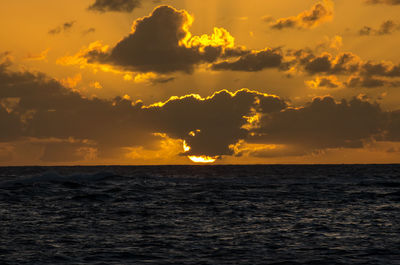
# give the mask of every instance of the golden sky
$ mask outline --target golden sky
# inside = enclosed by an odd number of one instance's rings
[[[400,23],[400,1],[396,0],[150,0],[28,0],[0,1],[0,165],[141,164],[187,164],[203,162],[221,164],[322,163],[400,163]]]

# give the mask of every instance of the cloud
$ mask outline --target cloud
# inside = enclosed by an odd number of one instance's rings
[[[235,45],[235,39],[228,31],[222,28],[214,28],[212,35],[193,36],[189,30],[194,18],[184,10],[178,10],[169,6],[157,6],[149,16],[139,18],[133,24],[131,33],[112,47],[104,45],[97,41],[82,49],[77,54],[60,58],[57,62],[64,65],[78,65],[82,67],[92,67],[95,71],[99,70],[121,74],[127,80],[138,82],[162,83],[175,80],[170,75],[176,72],[182,72],[190,74],[199,66],[204,66],[213,71],[234,71],[255,72],[267,69],[275,69],[284,72],[289,75],[295,73],[324,76],[347,76],[349,80],[330,82],[333,78],[321,80],[308,84],[312,88],[355,87],[363,86],[374,87],[384,85],[397,86],[398,80],[383,80],[400,78],[400,67],[389,63],[364,61],[351,52],[337,53],[342,45],[342,38],[338,36],[327,38],[314,49],[292,50],[285,51],[281,48],[267,48],[260,50],[253,50]],[[319,21],[321,8],[330,6],[329,2],[325,1],[317,3],[311,11],[303,12],[300,17],[305,21]],[[391,30],[387,23],[381,29],[382,34]],[[324,50],[331,49],[335,55],[327,52],[316,54],[320,49]],[[379,66],[385,70],[377,73]],[[375,69],[370,69],[373,64]]]
[[[299,66],[303,67],[306,72],[310,74],[317,74],[321,73],[330,74],[346,74],[353,73],[359,70],[360,66],[360,59],[354,54],[349,52],[345,53],[341,53],[335,57],[330,54],[325,52],[318,56],[315,56],[314,54],[304,51],[299,51],[293,54],[297,57],[296,59]]]
[[[318,44],[315,49],[318,50],[328,50],[326,49],[339,50],[343,45],[343,39],[341,36],[337,35],[331,38],[325,37],[323,41]]]
[[[216,63],[212,65],[212,70],[222,70],[243,71],[254,72],[263,70],[269,68],[281,68],[285,69],[288,66],[283,62],[284,57],[280,49],[274,49],[269,48],[259,51],[252,51],[252,52],[242,56],[238,59],[234,61],[227,61]]]
[[[21,134],[22,125],[20,121],[20,119],[17,115],[13,113],[9,113],[5,107],[4,106],[0,106],[0,122],[1,128],[3,128],[0,132],[0,140],[1,142],[5,141],[9,141],[17,139]]]
[[[174,98],[166,102],[154,105],[147,109],[152,115],[151,119],[159,126],[158,130],[164,132],[171,137],[185,140],[190,149],[185,155],[192,155],[199,156],[204,155],[212,157],[224,155],[232,155],[233,153],[229,146],[246,137],[249,131],[245,128],[248,121],[247,116],[252,116],[253,111],[256,109],[265,113],[269,113],[282,110],[286,107],[286,103],[278,97],[246,89],[242,89],[233,93],[225,90],[220,91],[207,98],[191,95],[179,98]]]
[[[372,88],[388,86],[391,87],[396,87],[400,86],[400,81],[394,81],[382,78],[379,78],[371,76],[359,76],[355,75],[357,76],[350,76],[348,80],[343,84],[349,87],[355,87]]]
[[[71,22],[66,22],[59,26],[58,26],[55,28],[48,31],[48,34],[52,35],[56,35],[61,33],[69,31],[74,25],[75,25],[76,21],[69,21]]]
[[[379,4],[396,5],[400,5],[400,0],[364,0],[365,3],[370,4]]]
[[[135,9],[139,7],[141,7],[141,0],[96,0],[93,4],[88,7],[88,10],[93,11],[102,12],[100,13],[109,12],[131,12]]]
[[[89,146],[91,145],[84,141],[77,141],[73,139],[67,139],[63,140],[57,139],[52,139],[40,140],[34,139],[28,143],[42,147],[41,155],[39,159],[44,162],[51,162],[55,163],[60,162],[74,162],[87,160],[91,160],[95,158],[97,154],[96,148]]]
[[[0,138],[3,142],[17,141],[24,138],[41,139],[56,139],[63,144],[51,144],[48,153],[53,153],[55,148],[70,148],[74,149],[92,148],[99,157],[109,157],[117,154],[121,155],[123,149],[141,146],[146,149],[154,148],[164,138],[158,133],[166,133],[171,139],[185,140],[192,148],[186,155],[207,155],[214,156],[227,155],[231,153],[229,146],[247,135],[247,130],[241,127],[247,124],[247,119],[243,116],[251,116],[253,109],[257,108],[264,112],[279,111],[287,105],[277,97],[245,89],[233,93],[224,90],[216,93],[209,97],[203,98],[197,95],[190,95],[172,98],[165,102],[145,106],[139,101],[135,103],[127,98],[116,98],[112,100],[92,99],[84,98],[77,93],[66,88],[58,82],[39,73],[21,72],[14,72],[2,67],[0,74],[0,82],[4,88],[0,92],[0,100],[5,103],[0,105],[0,123],[5,129],[1,131]],[[190,133],[194,131],[199,132],[194,136]],[[45,155],[47,160],[50,155]]]
[[[353,76],[355,77],[350,77],[347,83],[347,86],[350,87],[361,87],[370,88],[381,87],[385,85],[385,81],[384,80],[371,77],[367,77]]]
[[[40,54],[36,55],[28,54],[28,56],[26,56],[25,60],[32,61],[43,61],[47,60],[47,56],[49,51],[50,51],[49,47],[48,49],[42,51]]]
[[[333,7],[333,2],[329,0],[325,0],[320,2],[319,2],[312,6],[310,10],[307,10],[295,16],[284,18],[279,19],[274,22],[270,23],[270,27],[273,29],[282,30],[288,28],[306,29],[313,28],[319,25],[328,21],[332,20],[334,14]]]
[[[336,76],[321,76],[323,77],[318,77],[314,80],[304,82],[308,85],[307,86],[313,89],[333,89],[340,88],[343,86],[341,82],[339,81],[338,80]]]
[[[76,88],[76,87],[82,80],[82,75],[79,73],[72,77],[67,77],[63,79],[59,80],[60,84],[62,84],[64,87],[72,89]]]
[[[366,62],[362,65],[361,70],[361,74],[365,76],[374,76],[395,77],[400,77],[400,64],[395,65],[391,63],[383,62],[376,63],[374,62]]]
[[[150,2],[150,0],[95,0],[95,2],[88,7],[88,10],[96,12],[104,13],[107,12],[122,12],[129,13],[138,8],[142,7],[142,3],[145,2]],[[164,0],[152,0],[151,2],[155,3],[159,3],[163,1]]]
[[[13,58],[10,51],[0,52],[0,70],[3,70],[11,65],[12,65],[13,59]]]
[[[249,50],[243,55],[214,63],[209,68],[215,71],[229,70],[232,71],[241,71],[254,72],[266,69],[273,68],[290,74],[294,72],[299,73],[305,73],[311,75],[331,75],[364,76],[392,78],[400,78],[400,66],[389,62],[380,62],[364,61],[356,55],[350,52],[344,52],[334,55],[328,52],[323,52],[317,56],[311,49],[294,50],[290,50],[283,52],[281,48],[268,48],[259,51],[253,50]],[[327,46],[336,50],[341,41],[340,37],[336,36],[332,40],[334,44]],[[318,45],[315,50],[321,49],[323,45]],[[390,82],[393,86],[397,81]]]
[[[87,29],[82,32],[82,35],[88,35],[88,34],[96,32],[96,28],[90,27],[92,28],[89,28]]]
[[[127,71],[142,72],[170,73],[179,71],[189,73],[193,72],[195,67],[200,64],[211,63],[221,58],[237,56],[247,53],[245,50],[234,45],[234,39],[224,28],[214,28],[213,35],[192,36],[189,30],[194,18],[188,14],[185,10],[178,10],[169,6],[159,6],[148,16],[136,20],[133,25],[131,33],[120,41],[111,49],[97,45],[92,45],[75,56],[75,61],[83,61],[90,64],[106,64],[115,66]]]
[[[371,27],[365,26],[363,28],[359,30],[359,35],[363,36],[372,35],[370,34],[374,31]]]
[[[59,139],[73,139],[81,141],[89,140],[95,142],[97,147],[100,151],[99,155],[106,155],[109,150],[122,148],[124,146],[146,145],[157,138],[144,128],[144,123],[140,130],[136,129],[135,120],[136,115],[141,115],[136,110],[141,107],[131,105],[130,101],[119,99],[112,100],[88,99],[64,87],[58,82],[40,73],[22,72],[14,72],[1,67],[0,76],[0,83],[2,87],[0,94],[0,101],[8,101],[12,99],[17,99],[17,103],[8,112],[3,103],[0,107],[0,122],[5,130],[2,130],[0,138],[4,141],[14,141],[26,137],[42,139],[54,138]],[[135,131],[135,137],[131,136],[131,131]]]
[[[385,139],[389,141],[400,141],[400,110],[398,110],[390,113],[389,114],[389,123],[387,128],[385,132]]]
[[[363,36],[376,35],[374,36],[386,35],[390,35],[397,31],[400,31],[400,24],[392,20],[386,20],[388,21],[384,21],[378,29],[374,29],[370,27],[366,26],[365,26],[359,31],[359,35]]]
[[[273,17],[269,15],[264,15],[266,16],[262,16],[261,19],[262,21],[266,22],[270,22],[274,21],[274,18]]]
[[[359,57],[354,54],[349,52],[341,53],[336,56],[326,52],[316,56],[310,51],[304,50],[290,51],[288,55],[296,57],[292,63],[296,69],[300,69],[311,75],[330,75],[331,82],[333,76],[337,80],[337,75],[348,76],[348,80],[346,82],[342,82],[342,86],[353,87],[364,87],[369,88],[387,86],[399,86],[400,82],[400,64],[394,64],[390,62],[380,62],[362,61]],[[308,82],[308,85],[313,88],[320,87],[320,80],[312,81]],[[327,84],[328,80],[324,80],[323,84]],[[339,86],[340,82],[334,82]]]
[[[377,103],[370,103],[368,99],[356,98],[349,101],[344,100],[337,102],[331,97],[317,98],[302,107],[294,108],[286,101],[276,96],[248,89],[243,89],[232,92],[225,90],[218,91],[208,97],[202,97],[194,94],[170,98],[168,101],[145,105],[139,100],[132,100],[128,97],[110,99],[84,98],[80,94],[65,87],[57,81],[39,73],[11,71],[4,62],[0,67],[0,126],[0,146],[5,150],[4,156],[8,158],[12,145],[19,152],[18,146],[33,146],[33,153],[40,151],[39,160],[51,163],[69,162],[93,159],[117,159],[136,156],[137,151],[152,154],[157,150],[182,144],[181,150],[176,150],[175,156],[207,156],[212,158],[246,155],[261,157],[293,156],[330,148],[359,148],[371,141],[399,141],[400,116],[398,111],[383,111]],[[184,151],[183,142],[188,148]]]
[[[316,98],[310,103],[304,107],[300,108],[288,108],[283,111],[262,116],[259,128],[255,130],[255,134],[249,141],[251,142],[269,144],[279,144],[299,147],[309,151],[328,148],[353,148],[362,147],[364,142],[369,140],[375,136],[379,136],[383,134],[387,119],[386,113],[377,105],[355,98],[348,102],[344,100],[337,102],[331,97],[325,97],[323,98]]]
[[[243,140],[241,140],[235,144],[230,146],[230,149],[233,150],[234,156],[238,157],[247,156],[247,157],[266,158],[286,157],[295,156],[301,156],[307,154],[308,150],[300,149],[301,148],[286,145],[268,144],[252,144],[247,142]]]

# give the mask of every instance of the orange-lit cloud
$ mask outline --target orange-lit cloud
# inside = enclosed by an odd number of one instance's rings
[[[341,88],[343,85],[338,79],[336,76],[323,76],[319,77],[319,76],[314,80],[306,81],[307,86],[311,88],[312,89],[332,89]]]
[[[173,139],[162,133],[153,133],[161,138],[157,145],[152,148],[144,148],[143,146],[133,147],[129,147],[125,148],[125,157],[131,160],[138,161],[144,163],[154,163],[154,161],[157,161],[157,164],[168,164],[172,157],[178,157],[181,152],[182,140],[178,139]]]
[[[157,6],[150,15],[136,20],[132,27],[132,32],[113,47],[105,45],[98,41],[91,44],[72,56],[66,56],[58,59],[57,63],[64,65],[78,65],[83,68],[88,67],[96,71],[112,72],[121,75],[124,80],[138,83],[157,84],[174,81],[176,77],[170,74],[176,72],[192,73],[200,65],[206,65],[208,70],[217,71],[231,71],[256,72],[268,69],[274,69],[280,71],[285,75],[297,75],[304,74],[309,75],[330,76],[307,82],[309,88],[363,87],[398,86],[399,80],[398,66],[390,63],[364,61],[352,52],[336,53],[343,46],[343,38],[337,35],[332,38],[327,38],[316,46],[314,50],[309,49],[291,50],[285,51],[281,48],[267,48],[259,50],[250,50],[244,47],[236,46],[234,37],[226,30],[222,28],[215,28],[211,35],[192,36],[190,29],[194,18],[184,10],[178,10],[169,6]],[[316,4],[311,10],[304,12],[294,18],[307,21],[309,28],[329,19],[333,13],[333,4],[327,0]],[[338,76],[347,76],[347,82],[343,79],[339,82]]]
[[[96,71],[100,70],[100,69],[106,72],[112,70],[109,70],[110,67],[100,65],[92,64],[91,64],[85,56],[86,54],[93,53],[105,53],[109,50],[109,46],[107,45],[103,45],[100,41],[96,41],[91,43],[86,47],[83,47],[78,53],[72,56],[66,55],[68,56],[61,57],[57,60],[57,64],[64,65],[77,65],[81,67],[82,68],[88,67],[92,67]],[[118,70],[113,70],[116,71]]]
[[[281,18],[270,24],[270,27],[274,29],[281,30],[287,28],[297,28],[304,29],[313,28],[325,22],[332,20],[334,13],[333,2],[329,0],[326,0],[319,2],[313,6],[310,10],[305,11],[301,13],[296,16],[285,18]]]
[[[3,27],[1,49],[12,52],[0,52],[0,164],[22,163],[106,163],[157,164],[201,162],[207,163],[266,162],[343,161],[337,157],[364,152],[372,161],[377,153],[400,158],[400,117],[398,103],[400,80],[399,55],[394,51],[398,41],[397,0],[328,1],[312,0],[308,10],[303,1],[253,1],[231,0],[228,7],[219,1],[89,0],[85,3],[72,2],[59,8],[41,1],[36,4],[24,0],[7,2],[1,21],[11,27]],[[106,12],[135,12],[131,14],[98,14]],[[165,5],[150,9],[160,3],[176,4],[176,8]],[[127,22],[129,30],[121,34]],[[382,6],[366,6],[363,2]],[[334,16],[339,19],[328,25]],[[13,27],[19,23],[25,27]]]
[[[4,70],[3,71],[8,67],[11,66],[14,60],[14,58],[9,51],[5,51],[0,53],[0,70]]]
[[[77,55],[60,59],[58,63],[69,64],[76,64],[85,65],[92,64],[99,68],[119,68],[125,71],[138,72],[169,73],[179,71],[188,73],[193,72],[195,66],[204,63],[211,63],[221,58],[237,56],[247,53],[246,49],[239,47],[235,47],[234,38],[224,28],[214,28],[214,32],[210,35],[194,36],[190,33],[189,29],[193,21],[193,17],[184,10],[178,10],[169,6],[159,6],[148,16],[136,20],[133,25],[131,34],[124,38],[109,50],[108,46],[102,46],[100,42],[93,42],[88,48],[82,49]]]
[[[241,140],[235,144],[230,146],[234,153],[234,156],[239,157],[249,157],[268,158],[286,156],[286,157],[291,156],[301,156],[309,152],[309,150],[305,150],[301,148],[280,144],[265,144],[249,143],[243,140]]]
[[[45,49],[47,50],[43,50],[40,54],[36,55],[28,54],[25,59],[29,61],[43,61],[47,59],[48,51],[49,53],[50,49]]]
[[[318,50],[328,50],[326,49],[339,50],[343,45],[343,39],[341,36],[337,35],[331,38],[325,37],[323,41],[318,44],[316,48]]]
[[[137,83],[148,83],[152,84],[163,83],[171,82],[171,81],[175,80],[175,77],[161,74],[159,74],[152,72],[148,72],[146,73],[139,73],[134,76],[134,77],[131,75],[127,75],[123,78],[128,81],[131,80],[132,80]]]
[[[60,80],[60,83],[64,86],[68,88],[74,89],[82,79],[82,75],[79,73],[72,77],[67,77],[63,79]]]

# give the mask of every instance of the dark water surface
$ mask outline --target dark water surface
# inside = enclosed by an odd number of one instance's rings
[[[349,264],[400,264],[400,165],[338,165],[334,166],[202,166],[106,167],[36,167],[0,168],[0,264]]]

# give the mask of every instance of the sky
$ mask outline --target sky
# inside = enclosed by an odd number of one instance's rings
[[[400,37],[399,0],[163,0],[24,0],[12,1],[0,0],[0,165],[102,165],[219,164],[267,164],[400,163]]]

